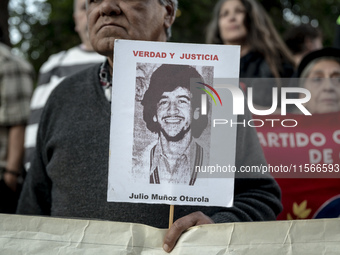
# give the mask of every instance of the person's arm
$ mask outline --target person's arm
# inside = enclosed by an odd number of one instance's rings
[[[17,178],[21,175],[24,150],[23,143],[24,145],[24,139],[25,125],[18,125],[17,126],[13,126],[9,128],[8,137],[8,144],[7,155],[6,170],[4,174],[4,180],[7,186],[16,192],[17,184]]]
[[[238,222],[261,221],[275,220],[277,216],[282,210],[282,206],[280,200],[280,190],[275,180],[267,177],[259,179],[245,178],[246,179],[239,178],[235,179],[235,194],[233,207],[229,208],[221,208],[221,210],[210,217],[198,211],[190,214],[179,219],[173,223],[172,227],[168,230],[164,240],[163,248],[166,252],[170,252],[175,246],[177,241],[184,231],[185,232],[189,227],[200,225],[217,223]]]
[[[274,179],[268,174],[247,174],[236,174],[235,179],[234,204],[232,208],[222,208],[218,211],[209,217],[201,212],[196,212],[188,215],[177,220],[168,231],[164,239],[163,249],[168,252],[172,250],[182,233],[192,226],[214,223],[240,222],[253,221],[262,221],[275,220],[282,209],[280,188]],[[236,166],[238,170],[242,166],[255,166],[266,165],[266,161],[261,147],[259,143],[256,131],[254,128],[238,126],[237,134],[236,153]],[[248,110],[245,116],[239,116],[238,121],[247,123],[251,116]]]
[[[189,228],[193,226],[196,226],[206,224],[213,224],[214,222],[212,219],[203,213],[199,211],[192,213],[181,218],[180,218],[174,222],[169,230],[168,230],[164,239],[163,248],[166,252],[171,252],[180,236]]]
[[[34,152],[34,158],[32,162],[32,167],[27,173],[20,196],[16,213],[18,214],[33,215],[50,215],[51,205],[51,181],[47,174],[43,160],[42,150],[43,152],[45,148],[41,146],[42,142],[38,133],[38,137],[36,150]]]
[[[33,67],[27,62],[11,55],[9,48],[6,49],[8,50],[5,63],[2,67],[2,72],[0,75],[0,83],[3,90],[1,94],[1,104],[0,125],[7,130],[6,156],[6,162],[4,166],[5,170],[3,177],[4,181],[8,187],[15,191],[17,187],[17,183],[18,177],[22,172],[24,148],[24,134],[29,112],[29,104],[33,88],[33,78],[34,76]]]

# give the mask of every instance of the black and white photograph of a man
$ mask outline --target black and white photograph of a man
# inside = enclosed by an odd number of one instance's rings
[[[149,145],[144,147],[142,155],[143,161],[149,163],[139,164],[145,168],[139,171],[148,171],[149,179],[149,184],[159,184],[166,183],[188,185],[194,185],[197,178],[196,166],[202,166],[204,160],[209,152],[209,142],[203,140],[204,146],[198,141],[202,133],[206,128],[208,123],[209,113],[206,115],[201,115],[201,95],[206,93],[197,87],[204,87],[205,80],[195,67],[184,65],[163,64],[156,69],[150,76],[148,85],[141,101],[143,120],[147,130],[154,134],[156,138],[152,143],[147,135],[139,137],[144,137],[144,145],[149,139]],[[213,67],[205,67],[206,72],[213,78]]]

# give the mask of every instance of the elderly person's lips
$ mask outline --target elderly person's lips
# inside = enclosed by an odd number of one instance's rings
[[[328,98],[324,98],[326,99],[321,99],[321,102],[327,104],[334,104],[338,103],[338,100],[336,99]]]
[[[99,29],[100,30],[103,28],[109,27],[107,28],[112,27],[117,27],[124,28],[124,27],[118,24],[113,22],[108,22],[110,23],[105,23],[100,26]]]

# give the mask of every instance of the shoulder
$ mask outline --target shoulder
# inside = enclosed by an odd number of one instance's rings
[[[265,77],[271,77],[272,75],[269,67],[265,60],[264,56],[260,53],[259,52],[251,51],[241,58],[240,65],[240,77],[244,78]]]
[[[147,183],[149,182],[150,174],[150,170],[152,158],[152,156],[157,144],[157,140],[148,145],[143,149],[140,151],[134,151],[133,160],[132,174],[134,179],[137,181],[142,181]]]
[[[7,46],[1,43],[0,48],[0,60],[2,63],[6,63],[1,69],[5,68],[7,72],[11,72],[12,71],[18,73],[28,73],[33,75],[33,68],[31,64],[29,62],[22,58],[11,53],[10,48]]]
[[[139,159],[139,163],[143,163],[143,165],[147,165],[148,169],[150,166],[150,160],[154,153],[156,149],[157,143],[158,145],[158,140],[152,142],[142,149],[141,151],[135,153],[137,154]]]
[[[85,93],[88,89],[89,87],[96,88],[96,87],[100,88],[99,79],[99,69],[101,64],[95,64],[83,70],[69,76],[68,76],[54,89],[52,94],[59,94],[63,95],[72,93],[73,92],[78,92]]]
[[[51,70],[57,66],[58,66],[62,58],[66,53],[66,51],[61,51],[61,52],[51,55],[46,62],[42,65],[40,69],[40,73],[42,73],[47,72]]]
[[[264,56],[260,53],[256,51],[251,51],[249,52],[245,55],[241,57],[241,64],[242,62],[245,63],[262,63],[264,60]]]
[[[83,64],[90,63],[96,63],[103,62],[106,58],[103,56],[94,51],[89,51],[83,50],[79,45],[68,50],[65,54],[65,56],[63,60],[63,64],[68,66],[73,65]]]
[[[51,55],[48,59],[42,66],[40,70],[40,73],[46,73],[57,67],[62,66],[69,66],[82,65],[92,63],[99,63],[104,61],[105,57],[100,55],[97,53],[93,51],[86,51],[81,49],[79,45],[78,45],[67,50]]]
[[[63,79],[57,86],[53,88],[49,95],[44,108],[53,111],[56,109],[63,109],[67,110],[70,106],[72,109],[74,105],[79,104],[83,104],[91,99],[89,98],[94,98],[101,94],[101,88],[99,80],[99,71],[100,63],[87,68],[75,74],[69,76]]]
[[[53,90],[49,96],[43,108],[39,124],[39,130],[41,125],[45,131],[50,127],[54,129],[53,125],[59,120],[65,121],[65,123],[69,121],[73,122],[75,117],[80,116],[87,118],[91,114],[81,114],[89,111],[93,111],[104,103],[100,102],[106,99],[99,82],[99,70],[100,64],[90,67],[73,75],[67,77],[57,86]]]
[[[295,69],[293,65],[290,63],[286,61],[285,60],[282,64],[282,69],[280,73],[280,76],[283,78],[289,78],[293,77],[294,73],[295,73]]]

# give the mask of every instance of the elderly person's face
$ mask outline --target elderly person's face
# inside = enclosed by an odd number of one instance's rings
[[[166,41],[166,34],[165,29],[171,26],[173,19],[171,6],[162,6],[158,0],[88,0],[88,7],[87,14],[90,40],[94,50],[112,60],[113,54],[114,40],[117,39],[143,40],[154,41]]]
[[[314,64],[305,82],[304,87],[311,92],[311,98],[309,102],[305,104],[306,108],[312,113],[324,113],[335,112],[340,111],[340,65],[337,61],[333,60],[320,60]]]

